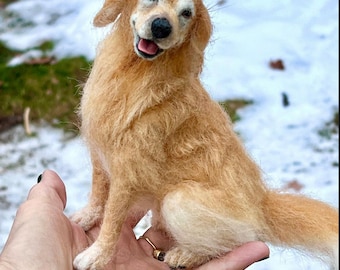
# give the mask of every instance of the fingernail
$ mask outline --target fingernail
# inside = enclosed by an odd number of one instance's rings
[[[263,258],[257,261],[258,262],[259,262],[269,259],[269,255],[268,257]]]
[[[40,183],[42,179],[42,174],[40,174],[37,179],[37,183]]]

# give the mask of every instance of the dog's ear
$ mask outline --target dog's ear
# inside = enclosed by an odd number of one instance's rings
[[[109,24],[110,23],[114,22],[122,11],[124,6],[124,0],[106,0],[103,6],[100,11],[99,11],[95,17],[93,22],[96,27],[103,27]]]
[[[195,24],[193,28],[192,36],[191,37],[191,41],[197,46],[200,51],[204,51],[210,39],[212,32],[212,25],[209,13],[207,9],[201,1],[198,1],[198,6],[197,10],[199,11],[197,15],[197,19],[195,20]]]

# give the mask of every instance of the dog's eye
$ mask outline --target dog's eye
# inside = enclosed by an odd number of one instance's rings
[[[158,2],[158,0],[144,0],[144,3],[148,5],[151,4]]]
[[[188,19],[191,18],[192,14],[192,11],[190,9],[186,9],[184,10],[183,10],[181,14],[184,18]]]

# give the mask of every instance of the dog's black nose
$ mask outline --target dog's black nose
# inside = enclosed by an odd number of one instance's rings
[[[172,30],[172,27],[169,22],[166,18],[157,18],[152,22],[151,26],[151,30],[154,38],[165,38],[169,36]]]

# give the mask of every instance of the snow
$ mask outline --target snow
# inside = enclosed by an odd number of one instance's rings
[[[338,135],[326,131],[332,127],[327,125],[338,110],[339,37],[338,30],[339,2],[332,0],[306,1],[280,0],[242,1],[230,0],[219,6],[216,0],[206,0],[214,25],[214,34],[206,55],[206,63],[202,79],[208,91],[214,99],[238,98],[251,99],[254,103],[239,112],[241,119],[235,126],[250,153],[262,168],[268,184],[275,188],[283,188],[295,179],[302,187],[300,192],[338,207],[338,174],[339,152]],[[90,188],[91,168],[88,153],[81,139],[44,124],[31,127],[37,135],[30,137],[26,136],[21,126],[0,135],[0,248],[5,242],[18,206],[24,200],[39,174],[46,168],[56,170],[65,182],[68,194],[67,215],[85,205]],[[25,58],[37,54],[35,47],[47,40],[52,40],[57,44],[50,54],[59,58],[82,55],[90,59],[94,58],[96,47],[109,28],[97,29],[92,26],[92,19],[101,6],[101,1],[79,0],[22,0],[7,7],[6,11],[0,11],[0,39],[13,49],[29,50],[26,56],[14,59],[9,64],[17,64]],[[326,268],[313,258],[305,257],[295,252],[271,247],[271,258],[248,268],[254,270],[277,269],[293,270],[308,269],[318,270]],[[269,68],[269,62],[279,59],[284,62],[285,70],[276,70]],[[282,99],[283,92],[288,96],[289,106],[283,106]]]

